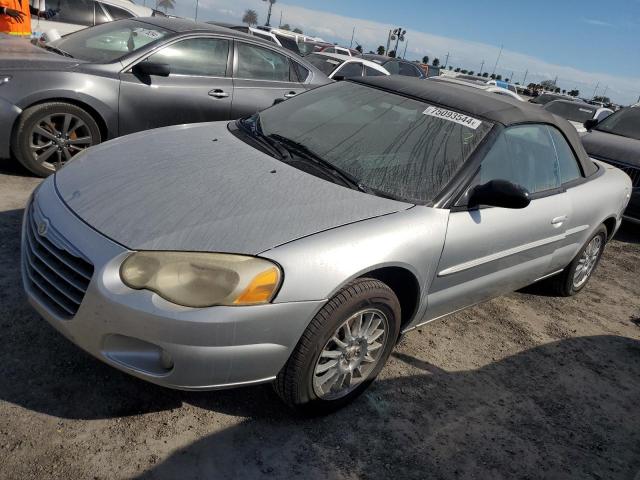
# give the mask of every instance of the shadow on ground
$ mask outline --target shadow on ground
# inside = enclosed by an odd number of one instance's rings
[[[397,358],[425,372],[419,375],[379,381],[353,405],[326,418],[308,420],[292,417],[266,404],[263,393],[237,392],[237,398],[254,397],[254,402],[243,409],[249,418],[238,425],[213,434],[179,451],[141,477],[145,479],[252,478],[265,474],[278,478],[522,478],[633,478],[640,467],[640,417],[637,413],[637,400],[640,396],[640,342],[616,336],[599,336],[570,339],[532,349],[476,370],[449,373],[408,355],[396,354]]]

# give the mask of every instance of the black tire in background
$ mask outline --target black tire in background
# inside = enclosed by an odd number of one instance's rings
[[[364,391],[381,371],[396,343],[400,331],[401,311],[399,302],[394,292],[385,284],[372,278],[360,278],[349,283],[324,305],[309,324],[287,362],[278,375],[274,385],[276,391],[285,403],[302,413],[312,415],[326,413],[337,409],[349,403]],[[370,337],[380,335],[371,342],[376,345],[375,362],[364,377],[356,378],[355,373],[348,381],[354,381],[353,390],[345,389],[347,393],[342,396],[321,398],[314,383],[318,374],[317,369],[322,366],[321,354],[326,354],[327,345],[340,335],[339,331],[352,318],[355,323],[361,312],[366,312],[360,318],[360,340],[353,338],[354,346],[343,347],[351,352],[353,361],[357,362],[356,352],[363,343],[366,351],[366,326],[363,322],[363,318],[376,333],[371,332]],[[371,322],[381,319],[386,327],[385,333],[381,334]],[[369,356],[368,363],[375,353],[371,351],[362,353]],[[358,337],[358,330],[354,329],[353,336]],[[364,359],[358,368],[365,368]],[[336,361],[348,362],[344,357]],[[347,342],[345,336],[339,342]],[[384,344],[377,344],[378,340],[382,340]],[[325,362],[333,361],[332,357]]]
[[[100,129],[95,119],[87,112],[78,106],[64,102],[48,102],[29,107],[23,111],[13,131],[11,149],[18,161],[26,168],[37,176],[45,177],[53,173],[78,153],[92,145],[100,143],[101,139]]]
[[[549,279],[549,285],[555,295],[562,296],[573,296],[583,289],[589,281],[599,262],[605,247],[607,239],[607,228],[603,225],[601,225],[587,241],[570,264],[559,274]],[[576,283],[576,278],[578,270],[583,268],[585,260],[588,262],[586,276],[580,281]],[[597,243],[598,251],[591,255],[586,255],[589,248],[593,248]],[[584,257],[592,257],[587,259]]]

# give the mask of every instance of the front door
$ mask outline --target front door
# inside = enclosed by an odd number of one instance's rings
[[[119,134],[123,135],[152,128],[171,125],[230,119],[233,96],[233,80],[227,74],[231,42],[226,39],[207,37],[199,37],[180,40],[165,46],[142,61],[168,64],[171,73],[168,77],[135,75],[130,68],[121,74],[121,82],[119,102]]]
[[[275,99],[284,99],[292,97],[306,90],[305,85],[298,80],[297,71],[287,56],[269,48],[241,41],[236,41],[236,53],[234,77],[234,97],[232,107],[232,118],[238,118],[251,115],[273,105]]]
[[[555,149],[548,127],[544,125],[524,125],[509,128],[502,132],[491,150],[481,163],[480,169],[469,188],[496,179],[504,179],[523,186],[529,190],[532,200],[525,209],[512,209],[493,207],[469,209],[465,207],[467,195],[462,198],[450,213],[445,243],[439,265],[428,295],[428,320],[501,294],[521,288],[548,274],[562,268],[565,255],[563,248],[569,243],[566,233],[572,209],[568,194],[562,189]]]

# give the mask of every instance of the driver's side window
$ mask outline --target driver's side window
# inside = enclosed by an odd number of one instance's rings
[[[529,124],[506,128],[499,136],[481,163],[479,171],[459,205],[466,204],[470,190],[475,186],[484,184],[492,180],[505,180],[525,188],[532,194],[540,193],[559,188],[561,183],[557,158],[555,148],[547,126],[534,124]]]
[[[172,75],[206,76],[219,77],[224,77],[226,73],[229,50],[229,41],[225,39],[207,38],[191,38],[174,43],[163,48],[149,57],[149,61],[168,65]]]
[[[491,180],[498,179],[506,180],[524,187],[532,194],[554,189],[561,186],[555,150],[546,126],[542,125],[523,125],[507,128],[500,136],[481,164],[479,175],[479,183],[483,184]]]

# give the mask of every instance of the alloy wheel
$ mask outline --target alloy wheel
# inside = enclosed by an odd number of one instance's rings
[[[386,315],[381,310],[368,308],[360,311],[351,316],[336,329],[333,335],[324,346],[317,360],[314,368],[313,385],[314,393],[320,398],[326,400],[334,400],[346,396],[368,378],[378,364],[389,336],[389,322]]]
[[[602,247],[602,237],[599,235],[594,236],[584,250],[579,260],[574,273],[573,282],[574,289],[580,289],[588,279],[593,271],[600,255]]]
[[[29,146],[34,159],[39,163],[52,169],[56,170],[78,153],[92,145],[94,141],[88,125],[81,119],[75,115],[67,113],[49,115],[38,121],[32,129],[29,138]]]

